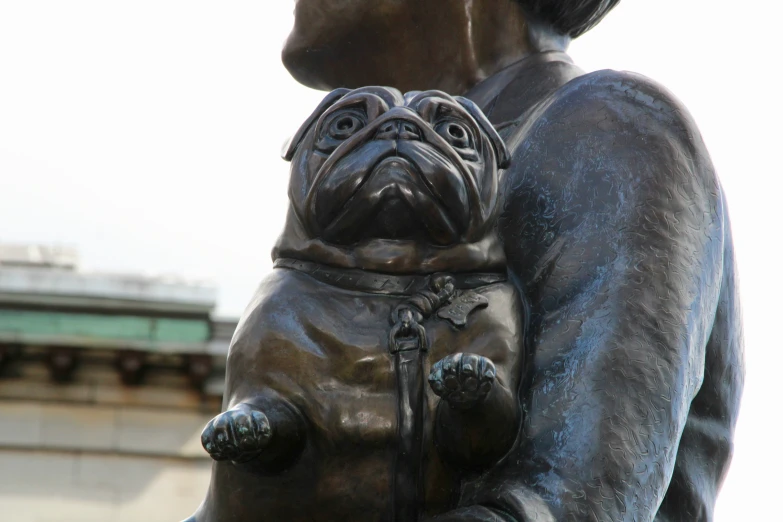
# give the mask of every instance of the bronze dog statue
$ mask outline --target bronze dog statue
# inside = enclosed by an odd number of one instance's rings
[[[462,492],[504,456],[518,435],[521,414],[517,394],[522,373],[524,312],[514,286],[507,281],[504,255],[494,228],[499,208],[499,171],[510,161],[504,143],[474,103],[435,91],[403,94],[391,88],[370,87],[354,90],[340,89],[330,93],[290,142],[283,156],[291,161],[290,206],[286,227],[275,249],[276,269],[262,283],[236,330],[228,357],[224,412],[210,422],[201,436],[204,447],[216,461],[207,498],[191,520],[202,522],[243,521],[413,521],[454,510]]]

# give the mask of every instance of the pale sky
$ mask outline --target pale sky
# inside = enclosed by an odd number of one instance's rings
[[[293,1],[95,0],[0,0],[0,241],[56,243],[78,246],[85,269],[181,275],[213,281],[220,289],[219,313],[238,316],[260,278],[271,269],[269,252],[281,228],[287,204],[287,165],[278,157],[281,145],[324,95],[295,84],[279,62],[279,51],[292,22]],[[624,0],[597,29],[572,44],[571,54],[586,71],[609,68],[640,72],[667,86],[691,111],[700,126],[728,196],[739,262],[745,321],[748,375],[734,463],[718,504],[716,522],[783,519],[778,500],[783,451],[777,449],[783,424],[779,419],[783,366],[783,345],[778,327],[781,294],[779,231],[783,204],[780,123],[783,119],[778,30],[783,9],[778,2],[729,2],[725,0]]]

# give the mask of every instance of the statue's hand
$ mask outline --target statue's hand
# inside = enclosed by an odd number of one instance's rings
[[[266,415],[259,410],[245,404],[240,404],[234,408],[220,414],[208,423],[201,436],[202,445],[212,458],[217,461],[230,460],[237,463],[246,462],[258,456],[269,443],[272,433],[272,429]]]
[[[496,370],[492,361],[485,357],[472,354],[457,353],[444,358],[433,365],[429,378],[429,382],[433,392],[447,402],[452,408],[464,410],[472,408],[484,401],[494,385],[496,374]]]

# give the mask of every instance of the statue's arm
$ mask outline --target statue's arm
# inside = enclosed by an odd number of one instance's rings
[[[502,520],[532,521],[577,520],[652,520],[668,487],[691,403],[702,385],[705,367],[705,350],[715,319],[722,282],[725,246],[725,211],[719,186],[697,129],[683,108],[670,95],[641,76],[606,71],[589,75],[571,83],[519,137],[511,169],[506,174],[508,199],[500,222],[510,266],[531,306],[528,377],[521,390],[524,412],[522,436],[503,466],[487,476],[463,497],[464,514],[443,520],[487,520],[486,509]],[[731,426],[719,426],[726,441],[730,446]]]

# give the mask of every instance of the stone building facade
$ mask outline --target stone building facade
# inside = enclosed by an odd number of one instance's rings
[[[170,280],[79,272],[74,251],[23,245],[0,245],[0,517],[11,522],[139,522],[175,522],[189,516],[202,500],[208,484],[210,464],[198,438],[205,423],[221,409],[225,355],[236,322],[212,318],[217,293],[209,286]]]

